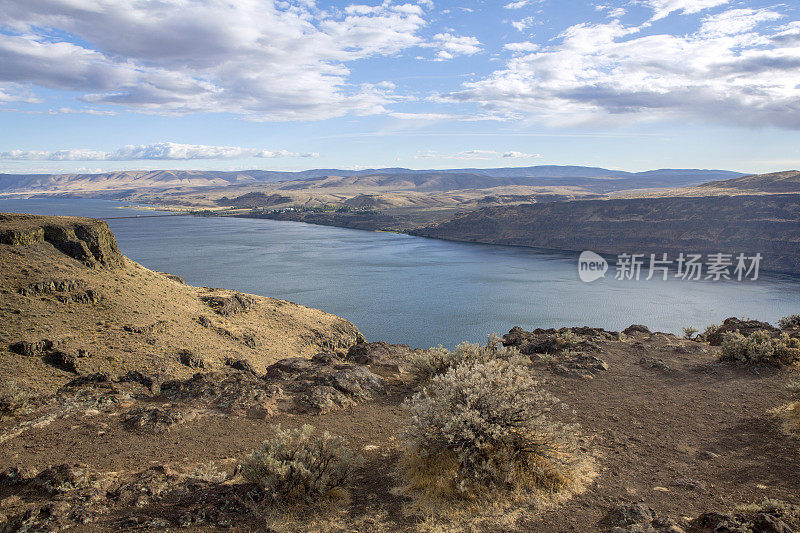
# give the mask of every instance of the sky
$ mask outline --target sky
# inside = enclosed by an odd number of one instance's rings
[[[427,168],[503,167],[559,164],[596,166],[634,171],[661,168],[715,168],[757,173],[800,168],[800,4],[750,0],[646,0],[579,2],[571,0],[444,1],[186,0],[0,0],[0,173],[97,172],[134,169],[192,169]]]

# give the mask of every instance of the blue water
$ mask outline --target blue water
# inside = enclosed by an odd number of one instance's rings
[[[334,313],[354,322],[368,339],[404,343],[417,347],[452,346],[465,340],[483,341],[489,332],[506,332],[516,324],[525,328],[587,325],[619,330],[633,323],[647,324],[651,329],[677,333],[688,324],[701,329],[730,316],[744,316],[774,322],[784,315],[800,312],[800,277],[762,273],[757,282],[726,282],[667,280],[617,281],[612,276],[587,284],[577,277],[577,254],[548,253],[522,248],[448,242],[401,235],[256,219],[182,217],[109,219],[123,253],[147,267],[180,275],[191,285],[221,287],[285,299]],[[89,216],[100,218],[151,214],[155,212],[120,208],[120,203],[96,200],[36,200],[0,200],[0,211]]]

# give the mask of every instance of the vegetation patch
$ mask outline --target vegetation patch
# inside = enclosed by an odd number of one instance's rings
[[[566,489],[575,481],[577,464],[575,428],[551,420],[547,415],[561,406],[559,400],[544,390],[531,376],[528,368],[518,357],[510,360],[496,359],[484,362],[464,362],[431,379],[430,383],[406,402],[410,417],[402,434],[407,448],[406,465],[411,488],[431,498],[476,500],[494,494],[510,495],[525,492],[550,493]]]
[[[258,486],[272,501],[289,504],[307,504],[321,500],[338,498],[344,495],[343,489],[350,480],[359,461],[347,448],[344,439],[326,432],[318,433],[310,424],[298,429],[283,430],[278,427],[272,440],[265,441],[260,449],[254,451],[241,461],[241,472],[245,480]]]
[[[795,314],[784,317],[778,321],[779,326],[782,330],[800,328],[800,314]]]
[[[507,347],[502,345],[499,338],[495,333],[488,337],[487,343],[484,347],[474,343],[465,342],[460,344],[453,351],[440,347],[432,348],[412,357],[409,363],[409,372],[417,383],[424,383],[436,376],[443,374],[449,370],[463,364],[470,364],[486,362],[496,359],[509,359],[519,355],[518,349],[514,347]]]
[[[800,381],[793,381],[787,385],[787,389],[792,397],[792,401],[774,410],[774,414],[777,414],[782,420],[782,429],[786,434],[791,436],[800,437]]]
[[[721,359],[723,361],[730,361],[748,364],[791,365],[800,359],[800,340],[792,337],[785,333],[775,336],[765,330],[757,330],[746,336],[736,331],[724,333],[723,337]]]

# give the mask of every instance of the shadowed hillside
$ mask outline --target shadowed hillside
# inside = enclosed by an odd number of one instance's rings
[[[579,251],[590,250],[602,253],[673,253],[760,252],[764,257],[763,268],[777,271],[800,272],[800,195],[761,196],[651,198],[616,200],[593,200],[490,207],[459,215],[448,221],[411,232],[416,235],[452,240]]]

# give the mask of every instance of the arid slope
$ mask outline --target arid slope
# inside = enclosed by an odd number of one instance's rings
[[[323,349],[345,350],[362,338],[356,327],[345,320],[323,312],[281,300],[241,294],[229,290],[190,287],[175,277],[152,271],[121,255],[106,222],[88,219],[0,214],[0,290],[3,296],[0,306],[0,374],[36,384],[38,391],[50,391],[81,374],[105,371],[118,376],[132,370],[175,377],[192,375],[202,365],[207,370],[221,367],[227,359],[247,359],[258,372],[280,358],[313,355]]]

